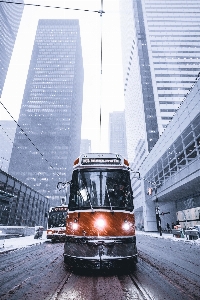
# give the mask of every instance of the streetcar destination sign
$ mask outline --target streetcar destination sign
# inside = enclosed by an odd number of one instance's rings
[[[53,212],[66,211],[69,209],[66,207],[52,207],[51,210]]]
[[[101,164],[105,164],[110,165],[108,164],[115,165],[119,165],[121,163],[121,159],[119,158],[82,158],[82,165],[88,165]]]

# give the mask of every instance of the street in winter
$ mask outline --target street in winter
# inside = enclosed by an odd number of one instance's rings
[[[181,299],[186,300],[200,298],[200,240],[188,240],[185,238],[177,238],[172,236],[172,234],[163,233],[162,237],[157,233],[145,233],[140,231],[136,233],[139,257],[137,266],[129,269],[111,270],[101,272],[85,270],[71,269],[66,266],[63,261],[63,243],[52,243],[45,238],[45,233],[41,240],[34,240],[33,236],[8,239],[5,242],[4,248],[0,248],[0,300],[9,300],[26,299],[28,300],[73,299],[85,300],[108,299],[124,300],[129,299],[151,299],[160,300],[164,299],[175,300]]]
[[[200,300],[200,64],[200,0],[0,0],[0,253],[0,300],[129,300],[133,299],[176,300]]]

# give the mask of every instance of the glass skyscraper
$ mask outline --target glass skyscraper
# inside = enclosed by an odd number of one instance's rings
[[[77,20],[50,20],[39,20],[25,89],[18,122],[27,136],[18,127],[16,132],[14,144],[18,147],[13,147],[9,168],[9,173],[36,190],[51,199],[51,204],[60,204],[61,197],[66,193],[59,192],[56,188],[58,182],[63,181],[70,180],[72,170],[73,162],[80,154],[83,90],[83,65],[79,21]]]
[[[12,3],[0,3],[0,96],[1,96],[9,65],[15,42],[16,37],[21,19],[24,7],[24,5],[17,5]],[[19,2],[23,3],[22,4],[25,2],[23,0]]]
[[[81,139],[80,154],[91,153],[91,140],[85,139]]]
[[[110,153],[114,153],[122,155],[125,158],[127,158],[126,137],[126,128],[125,115],[124,111],[116,111],[109,114],[109,149]]]
[[[200,45],[199,47],[200,33],[199,21],[200,15],[200,0],[121,0],[121,14],[122,42],[124,73],[124,93],[125,97],[128,147],[128,154],[133,162],[137,153],[135,150],[141,140],[145,140],[146,147],[143,158],[152,148],[172,118],[192,86],[196,79],[200,70],[199,62],[200,58]]]
[[[164,177],[174,173],[176,167],[172,164],[186,163],[185,157],[183,158],[179,157],[180,154],[177,149],[177,158],[172,161],[172,155],[175,153],[169,144],[169,140],[163,138],[168,130],[164,131],[175,114],[178,115],[179,108],[191,89],[197,78],[200,70],[199,59],[200,61],[200,27],[199,23],[200,17],[200,0],[120,0],[122,45],[124,80],[124,89],[127,137],[127,148],[129,161],[132,162],[131,167],[133,170],[142,172],[142,168],[150,169],[148,157],[149,152],[159,147],[159,154],[163,151],[168,153],[167,162],[169,158],[169,167],[167,172],[166,161],[163,160],[163,170],[158,172],[160,177],[162,172]],[[132,186],[134,198],[135,212],[137,212],[138,223],[142,223],[143,208],[145,196],[147,191],[144,187],[143,181],[138,181],[132,173]],[[180,114],[179,115],[181,126],[177,126],[176,131],[173,135],[181,135],[183,130],[186,117],[181,119]],[[155,168],[152,172],[152,178],[147,180],[157,183]],[[190,155],[195,155],[195,148],[187,151],[189,153],[183,152],[183,156]],[[148,210],[145,207],[144,216]]]
[[[13,144],[14,139],[17,125],[16,124],[14,121],[6,120],[0,120],[0,139],[1,143],[0,152],[0,169],[4,171],[4,172],[8,172],[8,169],[11,155]]]

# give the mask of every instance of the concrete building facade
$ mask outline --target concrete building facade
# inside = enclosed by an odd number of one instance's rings
[[[126,119],[127,125],[128,152],[129,160],[133,162],[137,154],[135,150],[138,145],[139,140],[144,139],[146,146],[146,154],[151,151],[156,142],[166,127],[194,82],[199,72],[199,61],[200,57],[199,44],[199,24],[200,4],[199,0],[180,1],[166,0],[161,1],[155,0],[120,0],[121,15],[122,43],[124,74],[124,87]]]
[[[126,135],[126,128],[125,115],[124,111],[117,111],[109,114],[109,152],[119,154],[126,158],[127,158],[127,154]]]
[[[1,96],[7,73],[14,46],[17,34],[21,19],[24,7],[23,3],[25,2],[23,0],[21,1],[22,5],[17,5],[13,3],[0,3],[0,54],[1,52],[0,59],[0,96]]]
[[[81,131],[82,115],[83,87],[83,65],[79,21],[77,20],[50,20],[39,20],[25,89],[18,122],[22,129],[17,128],[14,145],[18,147],[13,147],[9,168],[9,174],[17,178],[51,200],[51,205],[59,205],[65,193],[56,189],[58,181],[70,180],[73,166],[73,162],[80,154]]]
[[[141,192],[135,197],[136,213],[137,216],[137,208],[141,218],[141,211],[143,210],[144,229],[149,231],[156,230],[155,207],[159,206],[160,212],[165,214],[161,217],[164,228],[167,223],[176,222],[180,217],[180,213],[184,214],[185,210],[197,209],[197,213],[200,212],[200,80],[197,80],[195,85],[182,103],[180,107],[152,150],[138,169],[141,174]],[[196,222],[200,216],[196,215]],[[191,222],[191,218],[188,218],[187,222]],[[165,215],[166,211],[170,213]]]
[[[81,141],[80,154],[89,153],[91,153],[91,140],[85,139],[81,139]]]
[[[127,146],[128,156],[132,169],[138,170],[145,159],[152,150],[177,111],[198,77],[199,71],[199,61],[200,57],[199,46],[199,28],[200,0],[181,1],[165,0],[161,1],[155,0],[121,0],[120,3],[122,35],[122,45],[124,76],[124,89],[127,137]],[[135,200],[135,206],[138,210],[138,218],[140,222],[144,222],[143,206],[145,194],[142,192],[143,188],[141,180],[140,182],[132,176],[132,184]],[[162,148],[165,149],[165,143]]]
[[[0,139],[1,143],[0,152],[0,167],[2,171],[8,172],[9,165],[12,149],[14,141],[15,134],[17,125],[16,124],[14,121],[6,120],[0,120]]]

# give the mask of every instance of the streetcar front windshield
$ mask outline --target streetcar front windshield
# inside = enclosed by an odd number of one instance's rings
[[[86,170],[75,170],[73,173],[71,185],[70,189],[69,210],[79,209],[98,208],[118,209],[122,209],[133,210],[133,199],[131,187],[130,176],[129,171],[123,170],[106,170],[88,169]]]
[[[66,223],[67,212],[62,212],[58,211],[60,212],[51,212],[49,213],[48,224],[48,228],[61,227],[65,227]]]

